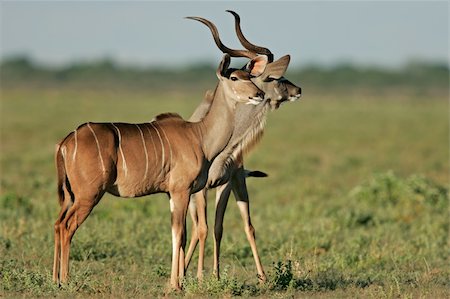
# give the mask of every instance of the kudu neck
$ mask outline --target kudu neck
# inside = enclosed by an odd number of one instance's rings
[[[200,104],[194,111],[192,115],[190,116],[189,121],[192,122],[200,122],[206,115],[209,111],[211,107],[212,101],[214,96],[214,92],[210,90],[206,93],[205,97]]]
[[[258,106],[238,104],[235,114],[235,123],[231,138],[227,145],[214,161],[209,171],[209,184],[213,184],[220,179],[225,173],[227,166],[232,161],[236,161],[241,156],[252,149],[258,142],[262,136],[266,120],[267,114],[270,108],[267,103],[256,105]]]
[[[201,129],[203,149],[206,158],[211,161],[226,147],[230,140],[234,129],[235,110],[236,104],[232,101],[227,100],[225,93],[220,82],[214,93],[214,97],[209,110],[201,121],[198,122],[199,126]]]

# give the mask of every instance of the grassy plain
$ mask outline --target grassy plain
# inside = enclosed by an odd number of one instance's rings
[[[401,92],[378,96],[369,93],[335,95],[306,92],[303,101],[287,104],[269,116],[266,133],[260,145],[247,159],[247,168],[268,171],[269,178],[248,180],[252,214],[260,252],[269,280],[268,284],[258,285],[251,251],[244,234],[238,210],[231,198],[225,220],[222,259],[223,278],[219,282],[210,277],[212,266],[212,233],[207,243],[206,280],[201,284],[191,277],[196,271],[190,271],[183,292],[172,296],[208,297],[251,296],[274,297],[445,298],[450,296],[448,181],[449,143],[447,98],[425,98],[419,95],[407,95]],[[81,123],[88,121],[146,122],[160,112],[175,111],[187,118],[202,97],[202,93],[163,93],[155,95],[145,90],[123,90],[59,88],[4,88],[1,96],[0,297],[155,297],[164,295],[170,271],[171,248],[169,207],[166,196],[159,195],[135,199],[121,199],[106,195],[76,234],[72,243],[70,283],[59,290],[51,281],[53,250],[53,225],[59,209],[56,194],[53,156],[54,144]],[[214,207],[213,196],[210,192],[209,222],[212,229]]]

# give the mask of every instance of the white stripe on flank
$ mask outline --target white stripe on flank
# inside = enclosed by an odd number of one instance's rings
[[[66,156],[66,147],[64,144],[61,148],[61,154],[64,160],[65,160]]]
[[[162,169],[164,168],[164,164],[165,154],[164,145],[160,134],[158,130],[155,125],[151,122],[150,123],[152,126],[156,131],[158,135],[159,139],[161,143],[162,153]]]
[[[139,126],[136,123],[135,125],[138,129],[141,135],[141,139],[143,144],[146,160],[146,167],[144,177],[145,180],[147,178],[148,168],[148,154],[147,150],[143,133]]]
[[[102,156],[101,154],[100,147],[97,137],[94,131],[90,125],[91,124],[87,123],[88,128],[89,128],[93,135],[95,139],[99,155],[102,168],[103,174],[104,176],[106,172],[106,171]]]
[[[153,139],[152,133],[148,126],[145,126],[145,127],[149,133],[150,137],[152,141],[153,146],[156,159],[156,161],[158,161],[158,156],[156,154],[156,148],[155,143]],[[157,164],[159,163],[155,163]]]
[[[162,127],[160,127],[161,131],[162,131],[167,142],[169,146],[170,154],[170,166],[172,163],[172,152],[171,145],[168,138],[167,137],[167,136],[165,132]]]
[[[72,161],[74,161],[76,157],[77,149],[77,130],[74,130],[75,138],[75,146],[72,158]]]
[[[124,170],[125,174],[126,177],[128,172],[127,167],[126,161],[124,155],[124,154],[121,143],[121,135],[120,131],[117,126],[113,123],[111,123],[117,131],[119,140],[119,150],[121,154],[122,159],[123,161],[122,166]]]

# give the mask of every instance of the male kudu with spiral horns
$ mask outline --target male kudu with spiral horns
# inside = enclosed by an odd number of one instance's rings
[[[262,135],[269,106],[273,110],[278,109],[283,102],[294,101],[301,97],[301,88],[293,84],[283,77],[291,58],[286,55],[275,61],[272,53],[269,49],[252,44],[245,38],[240,27],[240,16],[233,11],[227,10],[234,16],[236,33],[241,43],[248,50],[237,50],[228,48],[221,42],[217,28],[212,22],[200,17],[187,17],[198,21],[208,26],[219,49],[233,57],[246,57],[251,59],[259,55],[267,55],[269,63],[261,76],[251,78],[255,85],[265,92],[265,98],[269,101],[268,105],[260,107],[258,115],[259,128],[251,133],[245,143],[241,143],[240,148],[226,148],[213,163],[209,171],[208,182],[205,189],[193,195],[189,208],[194,225],[189,248],[187,252],[185,265],[188,266],[196,246],[200,242],[197,277],[202,278],[203,272],[205,239],[207,235],[206,206],[206,188],[218,187],[216,195],[216,209],[214,231],[214,272],[219,278],[219,268],[220,246],[223,230],[224,216],[231,190],[234,194],[244,223],[244,229],[252,251],[258,274],[258,278],[264,282],[266,278],[258,253],[255,238],[255,230],[251,222],[249,206],[249,200],[246,183],[246,176],[256,176],[257,172],[250,172],[244,169],[243,162],[243,151],[248,151],[250,147],[256,144]],[[246,117],[245,109],[259,109],[256,107],[243,107],[242,111],[238,109],[234,129],[237,136],[240,131],[248,130],[250,122],[255,122]],[[198,121],[206,115],[211,101],[211,95],[207,96],[191,117],[190,121]],[[248,63],[243,69],[247,69],[252,63]]]

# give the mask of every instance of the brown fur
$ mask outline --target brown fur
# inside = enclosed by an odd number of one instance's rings
[[[229,145],[232,133],[236,106],[239,102],[246,103],[261,96],[262,92],[249,80],[249,76],[233,81],[225,77],[225,73],[233,75],[233,71],[228,70],[229,56],[225,55],[217,71],[219,82],[209,111],[200,122],[189,122],[174,114],[159,115],[154,122],[141,124],[113,123],[86,123],[70,134],[57,146],[56,159],[58,178],[58,191],[61,210],[55,225],[55,254],[53,272],[54,281],[63,282],[67,281],[68,274],[70,242],[74,234],[106,192],[123,197],[134,197],[161,192],[169,194],[172,217],[172,267],[170,283],[173,288],[180,288],[179,279],[184,276],[185,218],[189,201],[189,195],[206,187],[208,169],[221,151]],[[242,76],[245,72],[237,70],[236,73]]]

